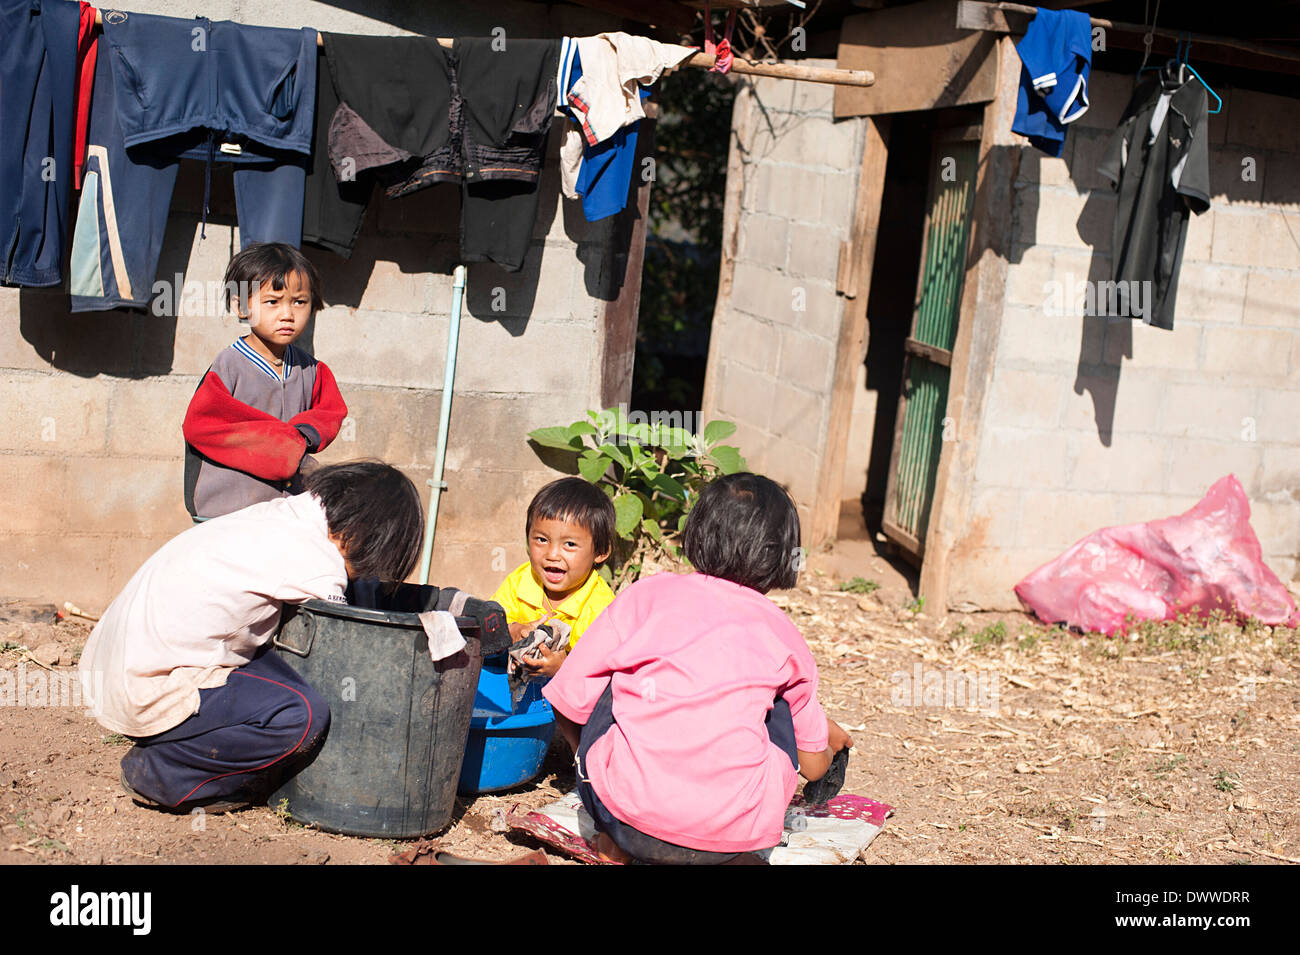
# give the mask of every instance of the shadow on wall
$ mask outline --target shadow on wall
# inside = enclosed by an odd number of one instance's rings
[[[1205,216],[1226,205],[1292,205],[1300,202],[1300,157],[1293,153],[1233,142],[1251,137],[1253,125],[1264,111],[1263,95],[1243,88],[1236,92],[1241,114],[1234,122],[1231,110],[1235,92],[1225,86],[1217,90],[1224,100],[1223,112],[1210,117],[1209,134],[1210,149],[1209,164],[1211,209]],[[1098,174],[1097,167],[1114,129],[1081,127],[1070,131],[1064,153],[1070,184],[1086,199],[1074,225],[1078,238],[1092,252],[1085,276],[1063,276],[1060,269],[1053,269],[1053,279],[1078,283],[1086,279],[1093,289],[1112,278],[1112,233],[1116,203],[1111,185]],[[1123,358],[1133,358],[1133,319],[1099,315],[1082,315],[1074,393],[1090,395],[1100,444],[1110,446]],[[1022,151],[1014,201],[1016,228],[1011,246],[1013,263],[1020,261],[1024,250],[1035,244],[1039,207],[1044,197],[1039,190],[1044,154],[1027,145]],[[1177,298],[1178,312],[1183,314],[1192,300],[1186,291]],[[1160,334],[1177,334],[1178,319],[1173,331]],[[1213,295],[1213,291],[1201,291],[1196,294]]]
[[[1095,423],[1100,444],[1107,446],[1111,444],[1122,357],[1132,357],[1132,320],[1086,314],[1076,315],[1074,306],[1085,281],[1093,288],[1111,278],[1111,237],[1116,203],[1109,185],[1100,180],[1094,166],[1101,153],[1096,148],[1075,149],[1079,140],[1099,140],[1103,147],[1112,130],[1078,128],[1070,131],[1063,156],[1071,183],[1079,194],[1087,197],[1074,225],[1079,242],[1092,253],[1085,274],[1072,275],[1053,269],[1051,278],[1056,285],[1043,290],[1043,309],[1046,318],[1050,298],[1064,307],[1063,321],[1078,320],[1079,347],[1073,389],[1076,394],[1090,393]],[[1020,164],[1014,200],[1015,220],[1011,264],[1021,262],[1024,251],[1038,243],[1037,224],[1042,198],[1043,152],[1026,144],[1020,151]]]
[[[499,322],[512,336],[522,336],[532,315],[543,276],[544,237],[550,234],[557,215],[561,215],[563,233],[577,248],[558,253],[576,256],[582,264],[586,295],[607,302],[618,299],[638,211],[634,202],[621,214],[595,223],[586,222],[579,203],[560,201],[558,166],[559,134],[554,130],[542,179],[533,242],[522,269],[514,274],[493,263],[469,264],[466,314],[484,322]],[[65,289],[21,289],[19,298],[21,335],[51,367],[83,377],[108,376],[133,379],[170,374],[173,366],[178,322],[175,311],[156,298],[148,311],[125,309],[71,314]],[[392,279],[375,273],[377,263],[393,263],[402,274],[450,275],[459,260],[460,187],[445,183],[392,201],[375,189],[355,250],[349,258],[305,245],[304,251],[320,270],[326,304],[360,308],[364,297]],[[198,241],[203,187],[201,162],[185,161],[181,165],[156,277],[183,295],[192,259],[221,260],[210,269],[220,270],[235,252],[233,226],[238,223],[229,168],[218,167],[212,179],[209,225],[220,227]],[[426,301],[422,295],[412,295],[409,305],[385,296],[385,309],[413,313],[443,312],[450,308],[450,292],[444,300]],[[314,321],[295,344],[313,355]],[[222,276],[217,270],[203,277],[219,283]],[[225,234],[225,248],[211,251]],[[499,295],[508,307],[501,308],[494,297]]]
[[[155,299],[149,310],[124,309],[71,313],[67,288],[20,290],[20,333],[39,356],[59,370],[84,377],[108,376],[135,379],[169,374],[173,366],[178,311]],[[196,251],[202,208],[202,164],[184,161],[179,171],[155,280],[175,285],[177,294],[182,294],[192,252]],[[233,182],[228,167],[218,169],[212,178],[209,223],[217,227],[202,244],[227,246],[220,251],[226,260],[234,252],[230,227],[235,224]],[[74,226],[79,192],[71,197]],[[71,239],[63,265],[67,276]]]

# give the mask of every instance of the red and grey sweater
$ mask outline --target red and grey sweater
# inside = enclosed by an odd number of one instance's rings
[[[192,516],[211,518],[254,504],[299,492],[300,468],[306,455],[327,447],[336,436],[348,411],[328,366],[291,345],[286,348],[283,376],[241,339],[217,355],[190,402],[182,427],[186,444],[185,503]]]

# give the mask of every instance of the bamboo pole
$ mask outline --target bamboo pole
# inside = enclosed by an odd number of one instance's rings
[[[875,78],[871,71],[861,70],[848,70],[812,67],[790,64],[770,63],[734,58],[730,71],[734,73],[827,84],[866,87],[874,84]],[[681,65],[695,69],[710,69],[716,64],[715,54],[697,52]],[[444,47],[452,47],[454,39],[440,37],[437,42]],[[96,23],[102,25],[102,12],[96,11]],[[317,45],[321,46],[323,42],[318,32]]]

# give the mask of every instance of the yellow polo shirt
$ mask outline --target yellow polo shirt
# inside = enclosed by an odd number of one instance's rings
[[[571,649],[585,630],[614,599],[614,593],[594,568],[582,585],[559,604],[551,616],[568,624],[571,629],[569,643]],[[511,623],[529,622],[548,615],[544,602],[545,592],[533,575],[530,562],[526,561],[508,576],[493,595],[492,600],[501,605]]]

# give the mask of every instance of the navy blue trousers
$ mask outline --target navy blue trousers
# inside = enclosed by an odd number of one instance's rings
[[[73,175],[74,91],[79,23],[79,4],[65,0],[0,0],[0,130],[0,283],[35,287],[60,285],[62,278],[62,260],[69,220],[69,204]]]
[[[639,861],[654,864],[679,865],[717,865],[732,862],[741,853],[723,853],[694,849],[667,842],[645,833],[618,819],[603,803],[586,777],[584,766],[587,752],[593,743],[616,724],[612,710],[612,685],[605,690],[588,720],[583,726],[575,759],[577,768],[577,790],[584,807],[595,823],[597,829],[607,834],[620,848]],[[787,754],[797,770],[798,758],[791,712],[787,702],[778,697],[765,721],[770,740]]]
[[[327,703],[268,646],[248,664],[233,671],[224,686],[200,690],[200,711],[169,731],[137,741],[121,762],[124,779],[136,792],[168,807],[242,794],[261,799],[304,764],[325,735],[330,717]]]
[[[69,271],[71,312],[100,311],[123,307],[147,308],[154,295],[154,285],[181,157],[205,161],[205,181],[210,183],[213,164],[231,165],[242,249],[258,241],[300,245],[307,158],[315,97],[315,39],[305,40],[299,31],[257,27],[129,13],[120,24],[106,19],[97,57],[84,180],[72,242]],[[136,127],[152,128],[151,111],[178,120],[182,112],[203,117],[215,110],[251,115],[257,126],[275,126],[274,102],[264,116],[250,87],[265,71],[309,57],[311,69],[297,79],[297,100],[305,118],[298,118],[296,105],[283,118],[284,136],[265,145],[240,137],[242,153],[235,157],[217,150],[216,144],[226,139],[225,130],[208,130],[200,117],[192,126],[162,138],[126,145]],[[243,81],[220,86],[211,70],[205,72],[191,46],[193,30],[206,37],[214,28],[210,42],[234,62],[227,79],[241,76]],[[177,111],[176,97],[189,97],[190,110]],[[147,111],[144,90],[159,101]],[[123,77],[135,77],[136,87],[127,87]]]

